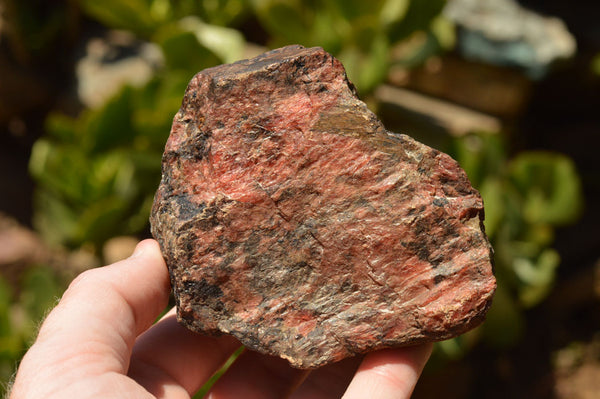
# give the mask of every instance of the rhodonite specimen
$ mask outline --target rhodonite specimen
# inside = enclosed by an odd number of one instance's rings
[[[191,79],[164,151],[162,180],[156,194],[151,217],[152,232],[160,244],[170,272],[180,322],[192,330],[208,334],[231,334],[251,349],[285,358],[296,368],[314,368],[352,355],[387,347],[403,346],[454,337],[482,323],[496,287],[491,265],[491,248],[483,230],[483,202],[458,164],[448,156],[401,134],[388,133],[373,113],[356,96],[340,62],[321,49],[290,46],[251,59],[204,70]]]

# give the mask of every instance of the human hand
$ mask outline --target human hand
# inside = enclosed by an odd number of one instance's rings
[[[86,271],[73,281],[59,303],[42,324],[37,340],[24,357],[15,378],[11,399],[46,398],[190,398],[222,365],[241,344],[228,335],[217,338],[204,336],[191,332],[177,323],[173,309],[152,327],[153,322],[167,305],[170,290],[168,273],[157,243],[151,239],[139,244],[130,258],[105,267]],[[283,397],[313,399],[341,397],[348,399],[369,397],[374,399],[409,398],[431,350],[431,345],[379,351],[360,358],[349,359],[311,372],[290,368],[284,360],[246,350],[213,387],[208,397],[212,399],[243,398],[279,398]]]

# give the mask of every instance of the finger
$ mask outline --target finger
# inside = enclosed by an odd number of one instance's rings
[[[208,396],[209,399],[233,399],[237,398],[254,399],[284,398],[294,391],[306,376],[308,371],[291,368],[287,361],[276,357],[263,355],[249,350],[242,353],[234,363],[212,388]]]
[[[149,326],[167,304],[170,289],[167,269],[157,243],[151,239],[139,243],[132,257],[109,266],[86,271],[73,281],[54,310],[47,317],[40,330],[37,340],[22,361],[15,383],[35,381],[37,386],[41,386],[39,378],[44,377],[49,389],[53,385],[70,383],[75,379],[111,372],[124,373],[128,369],[130,352],[137,335]]]
[[[290,397],[290,399],[323,399],[340,398],[346,390],[363,358],[359,356],[357,357],[349,358],[336,363],[319,368],[311,372],[299,387]]]
[[[344,395],[342,399],[355,399],[368,397],[375,399],[400,399],[409,398],[413,390],[425,364],[431,353],[432,343],[426,345],[396,349],[388,349],[372,353],[366,356],[359,369]]]
[[[175,385],[182,387],[188,395],[193,395],[225,362],[241,344],[234,337],[226,336],[216,338],[201,335],[193,332],[177,323],[174,308],[155,325],[139,337],[134,346],[129,374],[134,379],[157,397],[162,397],[167,390]]]
[[[44,323],[37,340],[64,335],[64,322],[67,322],[78,341],[87,341],[91,339],[110,340],[106,335],[112,331],[118,332],[120,337],[132,346],[137,336],[151,325],[167,304],[170,291],[168,271],[157,243],[153,240],[145,240],[139,243],[131,257],[111,265],[86,271],[77,277],[70,285],[58,305]],[[63,334],[54,334],[58,328]]]

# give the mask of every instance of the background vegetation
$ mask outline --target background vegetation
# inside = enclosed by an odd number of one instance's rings
[[[9,132],[22,117],[42,121],[31,138],[28,169],[34,183],[33,210],[29,220],[49,250],[67,253],[84,250],[102,262],[102,250],[109,239],[122,235],[147,236],[150,205],[160,177],[160,159],[172,119],[179,106],[186,84],[199,69],[234,61],[251,54],[256,45],[273,48],[292,43],[321,46],[341,59],[362,97],[377,109],[376,89],[390,80],[391,70],[419,68],[433,58],[453,53],[457,28],[441,14],[445,1],[375,0],[284,1],[280,0],[108,0],[101,2],[90,0],[58,1],[51,6],[44,2],[8,0],[4,3],[1,50],[10,71],[24,66],[26,73],[58,81],[58,85],[42,80],[37,99],[27,106],[6,111],[8,115],[0,115]],[[486,210],[486,230],[494,247],[498,291],[485,325],[461,337],[438,344],[431,368],[443,368],[447,362],[462,359],[475,349],[501,354],[518,346],[528,332],[528,315],[545,301],[555,286],[562,255],[554,247],[557,228],[576,222],[584,210],[582,181],[572,158],[555,151],[541,151],[504,131],[473,131],[459,137],[450,137],[442,149],[459,161],[484,198]],[[38,322],[61,294],[72,274],[44,259],[21,267],[16,276],[0,273],[0,381],[6,381],[34,336]],[[75,63],[84,39],[115,30],[125,31],[137,43],[150,43],[159,50],[160,58],[146,82],[121,85],[97,106],[86,106],[72,94]],[[589,60],[589,71],[598,74],[598,57]],[[420,132],[407,132],[418,138]]]

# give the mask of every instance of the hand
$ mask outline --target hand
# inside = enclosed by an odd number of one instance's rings
[[[241,344],[230,336],[216,338],[199,335],[189,331],[176,322],[173,309],[150,328],[155,319],[167,305],[170,288],[168,273],[157,243],[151,239],[140,243],[130,258],[106,267],[86,271],[73,281],[59,303],[42,324],[37,340],[24,357],[18,370],[10,399],[47,398],[190,398],[230,356]],[[245,351],[214,386],[208,397],[213,399],[242,398],[336,398],[345,393],[343,398],[408,398],[431,351],[431,344],[426,346],[380,351],[361,358],[350,359],[310,372],[290,368],[284,360]]]

